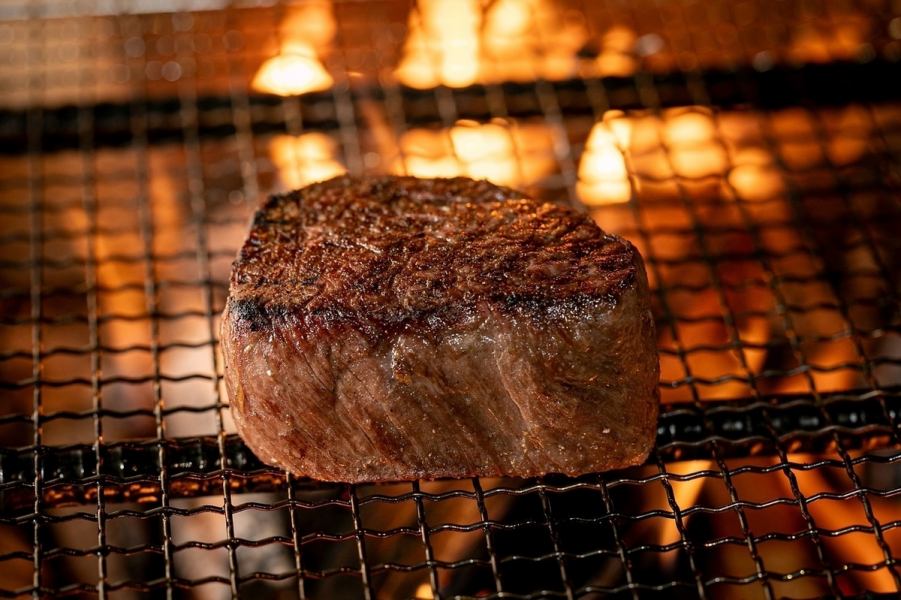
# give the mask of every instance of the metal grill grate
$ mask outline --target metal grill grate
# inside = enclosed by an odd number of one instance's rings
[[[74,15],[58,15],[52,3],[0,9],[0,40],[11,58],[0,70],[0,523],[0,596],[96,596],[461,597],[811,597],[895,593],[901,589],[898,431],[901,402],[901,330],[897,284],[901,181],[900,7],[887,3],[598,3],[498,0],[441,12],[442,2],[314,2],[148,14],[89,12],[107,4],[69,3]],[[655,293],[664,403],[655,451],[644,467],[574,479],[444,481],[362,486],[331,485],[290,477],[259,462],[232,432],[216,339],[230,262],[261,196],[344,171],[482,176],[591,211],[603,227],[632,239],[645,256]],[[267,86],[263,69],[314,69],[319,62],[331,81],[298,96]],[[460,42],[474,21],[479,48]],[[470,58],[479,68],[460,74]]]

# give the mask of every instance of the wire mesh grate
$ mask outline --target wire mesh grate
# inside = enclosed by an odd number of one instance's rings
[[[901,407],[901,348],[897,274],[901,145],[898,8],[888,3],[598,3],[504,0],[482,3],[317,1],[146,13],[138,7],[106,13],[88,3],[0,9],[0,41],[14,58],[0,68],[0,356],[0,597],[20,596],[359,597],[808,597],[895,594],[901,589],[898,432]],[[497,479],[347,486],[292,477],[264,465],[243,446],[230,420],[216,338],[231,260],[260,197],[344,172],[479,176],[591,212],[604,228],[630,238],[646,257],[658,323],[663,408],[655,451],[643,467],[577,478]]]

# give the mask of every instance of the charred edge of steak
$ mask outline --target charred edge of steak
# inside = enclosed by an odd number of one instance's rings
[[[309,328],[334,328],[344,323],[375,332],[407,326],[437,328],[476,313],[479,306],[489,303],[513,315],[542,319],[565,318],[598,304],[614,306],[623,292],[635,284],[637,251],[629,242],[602,232],[589,217],[564,208],[534,201],[513,190],[470,179],[423,179],[404,177],[338,178],[272,197],[256,212],[250,234],[233,266],[230,300],[235,325],[260,330],[277,321],[302,319]]]

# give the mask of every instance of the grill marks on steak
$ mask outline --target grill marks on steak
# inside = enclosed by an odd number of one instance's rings
[[[555,205],[539,203],[508,189],[466,179],[430,180],[395,178],[356,180],[343,178],[271,198],[259,213],[233,272],[232,295],[237,300],[248,294],[255,305],[264,300],[268,308],[301,308],[324,319],[368,320],[394,323],[417,317],[435,317],[470,308],[474,303],[487,300],[511,305],[526,304],[553,309],[601,300],[610,301],[634,280],[633,250],[616,237],[601,235],[591,219]]]
[[[398,177],[354,179],[344,177],[271,198],[257,214],[249,236],[234,265],[230,294],[221,326],[227,381],[238,431],[261,458],[279,464],[296,473],[329,480],[362,481],[484,475],[532,475],[550,472],[574,474],[640,463],[653,441],[657,410],[657,362],[646,280],[640,257],[630,243],[603,233],[589,218],[560,207],[531,200],[510,189],[461,178],[428,180]]]

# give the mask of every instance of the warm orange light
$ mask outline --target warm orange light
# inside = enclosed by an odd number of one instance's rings
[[[749,147],[737,150],[732,158],[733,167],[728,176],[728,182],[734,189],[739,199],[751,202],[758,202],[771,199],[784,192],[784,182],[772,160],[771,154],[760,148]]]
[[[317,57],[311,46],[302,42],[293,42],[292,48],[266,61],[255,76],[252,85],[255,90],[284,96],[301,94],[330,88],[333,82],[332,78],[326,71]]]
[[[627,202],[631,195],[631,191],[628,173],[623,152],[628,148],[631,126],[627,119],[612,119],[595,124],[590,134],[578,170],[579,181],[578,186],[578,193],[583,202],[588,205],[600,205]]]
[[[304,0],[304,2],[286,6],[286,13],[279,28],[281,39],[287,42],[294,40],[302,40],[310,44],[317,50],[324,50],[332,41],[336,31],[336,23],[333,13],[332,0]]]
[[[418,9],[411,12],[409,23],[410,31],[404,52],[404,57],[395,73],[401,81],[413,87],[427,88],[442,84],[454,87],[466,86],[476,81],[479,68],[479,30],[483,19],[477,0],[430,0],[418,3]]]
[[[859,14],[847,13],[840,17],[825,21],[820,21],[796,28],[792,33],[786,53],[787,58],[792,62],[803,63],[825,63],[837,60],[853,60],[865,54],[866,45],[870,36],[869,30],[872,25],[867,18]]]
[[[401,147],[404,154],[404,169],[408,174],[425,177],[444,177],[461,175],[487,179],[498,184],[513,184],[517,178],[517,165],[511,135],[505,127],[495,123],[481,124],[469,121],[461,121],[449,130],[430,130],[420,129],[408,131],[401,140]]]
[[[271,141],[270,154],[284,183],[287,188],[297,188],[312,182],[319,181],[343,174],[347,170],[337,159],[338,152],[335,142],[327,135],[315,131],[298,136],[282,135],[274,137]]]
[[[265,61],[256,74],[252,82],[252,87],[257,91],[285,96],[301,94],[328,89],[333,85],[333,79],[321,62],[320,57],[332,40],[335,30],[335,22],[329,2],[313,1],[289,10],[279,28],[280,47],[279,54]]]
[[[413,597],[417,600],[430,600],[434,597],[431,586],[428,582],[419,584],[416,589]]]
[[[664,135],[669,148],[669,158],[673,171],[678,175],[689,178],[696,178],[723,173],[726,168],[727,158],[723,147],[717,140],[717,132],[712,116],[708,113],[691,111],[680,114],[676,114],[667,118]]]
[[[512,184],[518,179],[516,155],[511,134],[507,128],[493,123],[481,125],[477,123],[463,121],[451,129],[450,134],[455,153],[466,163],[466,172],[471,177],[488,179],[497,183]]]
[[[409,31],[402,58],[395,74],[402,83],[416,88],[429,88],[438,85],[461,87],[475,83],[508,80],[532,80],[538,76],[554,79],[572,76],[576,71],[578,49],[584,44],[587,36],[584,25],[563,20],[559,10],[546,0],[498,0],[488,3],[471,0],[419,0],[409,19]]]
[[[485,16],[484,39],[484,50],[491,59],[488,66],[496,68],[495,79],[504,78],[512,80],[524,80],[533,79],[536,75],[536,66],[532,46],[534,42],[533,17],[531,3],[520,0],[499,0],[488,11]]]
[[[550,169],[553,162],[550,146],[551,142],[544,125],[530,125],[515,127],[503,120],[496,120],[489,123],[480,123],[468,120],[460,120],[453,127],[435,130],[429,129],[413,129],[404,133],[400,140],[400,151],[402,155],[393,165],[392,172],[425,177],[436,177],[467,176],[479,179],[486,179],[500,185],[526,185],[540,178]]]
[[[629,76],[637,70],[637,62],[635,56],[635,45],[637,37],[632,29],[622,26],[614,26],[606,32],[602,38],[601,51],[598,56],[596,62],[600,75],[607,76]]]

